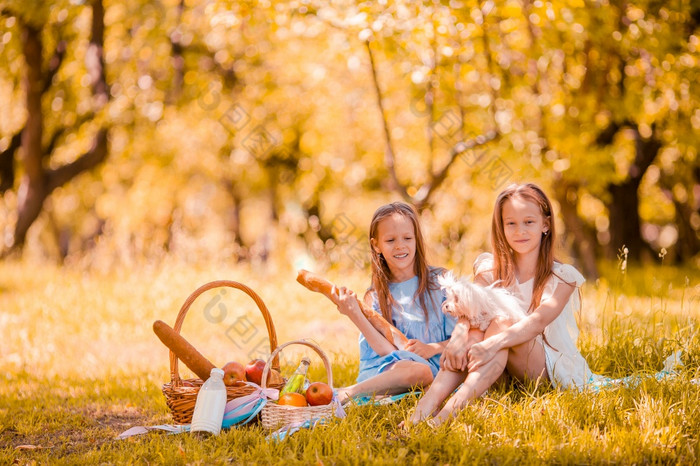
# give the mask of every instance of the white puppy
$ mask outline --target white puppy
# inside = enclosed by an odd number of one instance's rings
[[[484,287],[464,279],[456,280],[450,271],[438,278],[438,283],[445,292],[446,300],[442,306],[443,312],[457,318],[466,318],[471,328],[477,328],[484,332],[495,317],[503,317],[514,323],[525,317],[525,313],[518,299],[504,288],[499,288],[492,286]]]

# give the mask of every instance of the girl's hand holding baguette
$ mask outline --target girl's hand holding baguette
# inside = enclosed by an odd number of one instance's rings
[[[345,287],[338,288],[334,284],[332,293],[338,296],[338,309],[340,313],[349,317],[356,316],[362,314],[356,294],[351,290],[349,290]]]

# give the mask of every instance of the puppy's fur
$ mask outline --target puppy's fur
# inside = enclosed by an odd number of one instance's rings
[[[446,300],[442,306],[443,312],[457,318],[465,317],[469,322],[471,328],[478,328],[482,331],[486,330],[493,319],[497,317],[505,318],[514,323],[526,316],[518,299],[506,290],[492,286],[484,287],[464,279],[456,280],[450,271],[438,278],[438,283],[445,292]]]

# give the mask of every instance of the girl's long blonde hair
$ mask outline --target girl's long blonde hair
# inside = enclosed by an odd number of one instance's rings
[[[494,207],[492,222],[492,233],[491,238],[494,260],[493,279],[503,287],[510,287],[515,282],[515,264],[514,253],[506,239],[502,217],[503,207],[506,201],[515,197],[531,202],[538,206],[548,226],[548,232],[542,234],[533,287],[532,299],[528,312],[536,309],[540,304],[545,285],[551,274],[554,261],[555,225],[552,216],[552,205],[545,193],[536,184],[528,183],[526,184],[512,184],[499,194]]]
[[[372,240],[378,241],[378,227],[380,222],[395,214],[399,214],[410,220],[414,226],[416,248],[414,262],[414,272],[418,278],[418,288],[415,294],[425,314],[426,322],[428,321],[428,316],[426,295],[432,290],[439,289],[434,276],[431,272],[426,257],[425,245],[416,210],[408,204],[401,202],[394,202],[377,208],[370,224],[369,235],[371,259],[372,284],[371,288],[376,294],[380,309],[383,316],[388,322],[392,322],[392,308],[396,303],[389,290],[389,283],[392,278],[386,259],[372,247]]]

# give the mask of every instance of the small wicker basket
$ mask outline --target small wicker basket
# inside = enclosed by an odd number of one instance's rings
[[[169,354],[170,362],[170,371],[171,381],[162,385],[162,391],[166,399],[166,403],[171,411],[174,421],[179,424],[187,424],[191,422],[197,396],[203,381],[199,379],[181,379],[178,366],[178,358],[171,350]],[[184,319],[192,303],[203,293],[216,287],[228,287],[240,290],[252,298],[259,309],[266,324],[270,345],[270,350],[275,351],[277,346],[277,340],[275,328],[269,311],[259,296],[251,289],[245,285],[234,281],[221,280],[208,283],[195,290],[186,300],[179,312],[173,329],[180,334]],[[255,387],[242,382],[227,387],[227,401],[243,396],[251,394],[255,391]],[[279,370],[279,361],[276,351],[273,355],[267,362],[266,367],[271,364],[274,369]],[[270,385],[271,387],[281,389],[284,383]]]
[[[261,412],[261,418],[263,427],[273,429],[297,422],[303,422],[308,420],[332,417],[338,408],[336,400],[327,405],[300,407],[281,405],[274,402],[270,402],[266,403]],[[271,354],[263,371],[262,388],[266,388],[266,379],[272,362],[277,360],[278,354],[281,350],[290,345],[296,344],[306,346],[314,350],[321,358],[324,363],[327,375],[327,383],[333,390],[333,382],[331,366],[327,356],[317,344],[309,340],[302,339],[288,342],[277,347]]]

